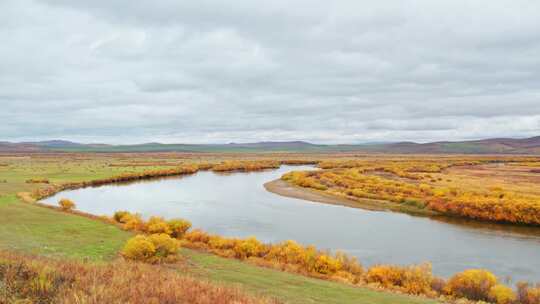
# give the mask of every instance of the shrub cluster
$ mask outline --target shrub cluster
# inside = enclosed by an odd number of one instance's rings
[[[184,235],[185,245],[192,248],[205,249],[222,256],[244,260],[248,259],[258,264],[273,267],[322,278],[332,278],[344,280],[353,283],[357,283],[360,279],[363,272],[362,267],[355,258],[351,258],[341,252],[334,255],[324,252],[316,250],[314,246],[303,246],[291,240],[276,244],[264,244],[253,237],[243,239],[231,238],[227,238],[215,235],[211,235],[199,229],[188,232]]]
[[[32,184],[49,184],[49,180],[48,179],[44,179],[32,178],[34,179],[29,179],[25,181],[25,183]]]
[[[258,265],[270,267],[325,279],[329,279],[359,285],[364,285],[393,290],[414,295],[422,295],[430,297],[443,297],[453,299],[467,299],[473,301],[485,301],[498,304],[540,304],[540,285],[536,287],[523,283],[518,284],[516,293],[510,288],[500,283],[495,275],[485,270],[475,269],[466,270],[451,277],[448,282],[432,274],[431,264],[427,263],[408,266],[386,265],[375,265],[364,271],[362,266],[355,258],[339,252],[333,255],[327,252],[320,251],[312,246],[303,246],[291,240],[275,244],[265,244],[252,237],[244,239],[228,238],[209,234],[201,230],[197,229],[184,234],[184,246],[196,249],[204,249],[221,256],[250,261]]]
[[[431,265],[432,264],[427,263],[423,264],[404,267],[393,265],[377,265],[370,268],[367,273],[366,280],[369,283],[375,283],[385,288],[396,288],[408,294],[421,295],[436,295],[436,292],[433,288],[434,283],[436,283],[432,274]]]
[[[280,163],[276,161],[225,161],[212,167],[212,170],[216,172],[221,172],[240,171],[244,172],[265,170],[266,169],[275,169],[280,167]]]
[[[524,283],[517,284],[517,293],[507,286],[500,284],[496,276],[486,270],[472,269],[456,274],[446,281],[432,274],[431,264],[427,263],[409,266],[387,265],[374,265],[365,271],[357,259],[340,252],[334,254],[318,250],[312,246],[304,246],[290,240],[275,244],[264,244],[254,237],[244,238],[229,238],[210,234],[199,229],[188,231],[192,224],[185,220],[177,219],[167,221],[160,217],[152,217],[146,222],[138,215],[123,211],[117,211],[112,218],[123,225],[124,229],[138,231],[149,235],[140,235],[128,241],[122,253],[125,258],[150,262],[171,260],[179,246],[177,239],[182,239],[182,244],[187,247],[206,250],[224,257],[246,260],[261,266],[265,266],[325,279],[335,280],[352,284],[367,285],[379,288],[394,290],[408,294],[435,297],[439,296],[476,301],[486,301],[498,304],[540,304],[540,286],[535,287]]]
[[[180,242],[176,239],[172,238],[167,234],[159,233],[161,234],[142,235],[138,235],[128,241],[121,252],[122,256],[128,259],[152,263],[163,262],[173,262],[180,247]]]
[[[146,223],[140,215],[131,213],[126,211],[116,211],[112,218],[114,222],[121,224],[124,229],[144,233],[133,238],[128,241],[121,253],[127,259],[135,260],[152,263],[174,261],[177,253],[180,247],[179,241],[191,227],[191,223],[183,219],[174,219],[167,221],[160,217],[151,217]]]
[[[76,207],[75,203],[71,200],[67,199],[61,199],[58,203],[58,204],[62,210],[67,211],[72,211]]]
[[[184,219],[172,219],[167,221],[161,217],[154,216],[149,218],[149,220],[145,222],[139,214],[134,214],[127,211],[117,211],[113,216],[114,221],[121,224],[125,230],[134,231],[150,234],[165,234],[177,239],[181,239],[186,232],[191,228],[192,223]]]

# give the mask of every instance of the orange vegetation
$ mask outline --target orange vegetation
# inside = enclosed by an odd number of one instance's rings
[[[280,163],[276,161],[226,161],[219,164],[212,166],[212,171],[219,172],[241,171],[243,172],[254,171],[258,171],[268,169],[275,169],[280,167]]]
[[[74,202],[68,199],[61,199],[58,203],[58,204],[62,210],[66,211],[70,211],[72,210],[76,207]]]
[[[26,183],[31,184],[38,184],[42,183],[45,184],[49,184],[49,180],[47,179],[29,179],[25,181]]]
[[[131,304],[162,303],[224,304],[232,303],[237,304],[276,303],[270,300],[253,298],[234,288],[213,285],[162,267],[155,266],[118,260],[114,262],[97,264],[71,261],[62,261],[30,256],[22,256],[0,251],[0,303],[56,303],[60,304],[77,303],[97,304],[102,303],[127,303]]]
[[[465,181],[461,184],[450,183],[454,176],[445,173],[450,168],[466,166],[471,167],[483,164],[498,163],[527,164],[531,163],[531,158],[476,158],[467,159],[458,159],[408,160],[399,161],[393,160],[384,160],[372,162],[360,160],[336,161],[329,161],[321,162],[319,166],[325,170],[306,172],[292,172],[284,175],[282,179],[298,186],[310,188],[353,199],[375,199],[389,201],[404,205],[451,215],[483,220],[533,225],[540,225],[540,196],[536,193],[525,193],[521,188],[517,191],[505,190],[495,183],[490,185],[488,176],[482,182],[490,187],[476,187],[468,186]]]
[[[518,283],[517,293],[510,288],[501,284],[496,276],[486,270],[472,269],[456,274],[447,281],[433,275],[430,263],[409,266],[387,265],[374,265],[365,271],[360,263],[354,258],[340,252],[334,254],[318,250],[313,246],[304,246],[294,241],[290,240],[275,244],[264,244],[254,237],[244,239],[223,237],[209,234],[199,229],[187,231],[191,225],[186,220],[176,220],[166,221],[159,217],[152,217],[146,222],[139,216],[122,210],[113,216],[113,220],[127,229],[150,234],[147,236],[140,235],[129,241],[122,253],[124,257],[148,262],[163,261],[155,257],[156,243],[163,243],[161,258],[172,256],[178,248],[171,241],[176,226],[182,222],[182,234],[176,234],[183,246],[194,249],[205,250],[223,257],[245,260],[260,266],[269,267],[319,278],[333,280],[361,286],[368,286],[410,294],[455,299],[481,300],[499,304],[540,304],[540,286],[534,287],[526,283]]]
[[[121,253],[124,257],[128,259],[153,263],[162,262],[170,262],[174,261],[174,258],[180,248],[180,244],[177,239],[172,238],[167,234],[161,233],[159,234],[152,234],[148,236],[142,235],[138,235],[127,242]]]
[[[173,168],[150,170],[139,172],[128,172],[108,178],[94,180],[85,182],[71,183],[66,183],[59,185],[53,184],[48,187],[35,189],[32,193],[32,197],[39,200],[57,193],[64,190],[98,186],[115,183],[119,183],[135,181],[162,177],[186,175],[193,174],[201,170],[212,170],[216,172],[231,172],[238,171],[245,172],[279,168],[281,163],[288,164],[312,164],[316,162],[308,160],[286,160],[282,162],[266,160],[258,160],[256,161],[225,161],[218,164],[204,163],[183,164]],[[40,180],[39,183],[45,183]]]

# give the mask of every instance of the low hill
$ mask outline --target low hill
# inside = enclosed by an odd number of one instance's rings
[[[84,144],[60,140],[15,143],[7,142],[0,142],[0,152],[126,152],[213,152],[217,153],[226,152],[240,153],[245,152],[302,152],[306,153],[327,152],[345,152],[421,154],[446,154],[450,153],[463,154],[519,154],[540,155],[540,136],[522,139],[508,138],[500,138],[466,141],[446,141],[426,143],[404,142],[372,144],[330,145],[324,145],[314,144],[302,141],[270,142],[244,143],[214,144],[171,144],[151,143],[128,145]]]

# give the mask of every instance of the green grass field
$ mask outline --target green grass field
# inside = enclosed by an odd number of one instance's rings
[[[26,179],[40,177],[49,179],[53,182],[81,181],[110,176],[118,173],[122,169],[106,166],[106,160],[100,159],[94,162],[86,161],[78,165],[73,162],[67,162],[60,159],[27,164],[24,160],[19,160],[11,165],[15,170],[4,167],[0,171],[0,180],[8,180],[2,184],[0,195],[0,249],[5,249],[55,257],[64,257],[97,261],[106,261],[115,258],[127,239],[131,237],[131,233],[123,231],[117,227],[87,218],[25,203],[19,201],[15,194],[21,191],[29,191],[41,185],[24,183]],[[200,277],[221,283],[237,285],[246,290],[253,293],[277,298],[288,303],[435,303],[427,300],[358,288],[338,283],[314,279],[302,276],[259,267],[241,262],[186,249],[182,251],[188,258],[188,264],[193,267],[193,273]]]
[[[333,303],[337,304],[356,303],[372,304],[393,303],[397,304],[404,303],[437,303],[423,299],[375,291],[364,288],[360,288],[334,282],[310,278],[285,272],[254,266],[240,261],[222,258],[212,255],[189,250],[183,250],[184,255],[188,256],[202,276],[220,282],[238,285],[254,293],[277,298],[287,303],[299,304],[304,303]]]

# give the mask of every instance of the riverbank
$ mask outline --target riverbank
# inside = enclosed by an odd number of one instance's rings
[[[383,200],[350,198],[341,196],[338,194],[331,194],[313,189],[296,186],[281,179],[277,179],[264,184],[265,189],[270,192],[282,196],[315,202],[343,206],[362,209],[373,211],[389,211],[400,212],[422,216],[435,216],[440,214],[436,212],[411,206],[385,201]]]
[[[35,190],[49,185],[24,182],[35,177],[45,178],[56,184],[87,182],[94,180],[111,178],[125,172],[146,171],[144,167],[125,167],[109,166],[110,163],[135,160],[125,155],[92,155],[75,156],[67,155],[2,158],[9,165],[0,169],[0,180],[8,181],[0,184],[0,250],[26,254],[35,254],[65,261],[88,261],[106,265],[117,259],[117,253],[132,234],[117,227],[95,219],[23,202],[15,194],[22,192],[31,193]],[[435,301],[387,292],[375,291],[334,282],[326,281],[252,265],[248,263],[227,259],[201,252],[183,249],[182,253],[187,259],[186,263],[190,266],[188,274],[215,284],[238,287],[255,296],[261,295],[280,300],[286,303],[376,303],[435,303]],[[152,155],[139,156],[140,161],[152,160]],[[161,170],[167,167],[150,166],[150,170]]]
[[[128,239],[134,235],[130,232],[124,231],[115,226],[97,220],[36,205],[22,202],[14,195],[0,197],[0,249],[15,253],[34,254],[70,262],[87,261],[108,265],[116,260],[117,253]],[[311,303],[329,303],[342,304],[363,302],[368,303],[433,304],[437,301],[427,299],[351,286],[346,284],[316,279],[300,275],[279,271],[184,248],[181,253],[187,259],[186,263],[190,267],[185,271],[196,278],[220,285],[239,287],[250,295],[275,298],[286,303],[296,304]]]

